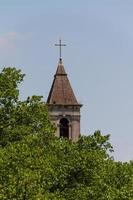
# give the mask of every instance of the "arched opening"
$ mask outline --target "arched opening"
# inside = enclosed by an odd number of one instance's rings
[[[66,118],[62,118],[60,121],[60,137],[70,138],[69,137],[69,122]]]

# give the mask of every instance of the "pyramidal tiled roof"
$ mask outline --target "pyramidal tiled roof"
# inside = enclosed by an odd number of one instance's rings
[[[48,96],[47,103],[48,104],[67,105],[80,105],[77,101],[71,86],[66,73],[64,67],[63,62],[62,64],[62,59],[60,58],[56,73],[54,77],[54,78],[51,89]]]

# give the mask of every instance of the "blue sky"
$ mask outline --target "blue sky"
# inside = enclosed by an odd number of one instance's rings
[[[22,99],[33,94],[43,95],[46,100],[58,62],[58,50],[53,43],[57,43],[60,36],[67,45],[62,51],[64,64],[70,80],[78,100],[83,104],[82,112],[81,129],[82,133],[87,135],[92,133],[99,128],[103,134],[111,134],[111,140],[115,151],[114,155],[116,160],[128,161],[133,159],[133,68],[133,13],[133,0],[75,0],[71,1],[61,0],[56,1],[50,0],[0,0],[0,63],[1,69],[5,66],[14,66],[21,69],[26,75],[24,82],[20,87]]]

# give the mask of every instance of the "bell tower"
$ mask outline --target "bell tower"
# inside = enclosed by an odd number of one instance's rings
[[[55,124],[56,128],[56,133],[55,133],[57,137],[64,137],[72,140],[73,141],[77,141],[80,135],[80,109],[82,105],[78,103],[73,91],[66,73],[64,67],[63,62],[61,56],[61,47],[66,45],[61,43],[61,39],[58,44],[55,45],[60,47],[60,56],[59,61],[52,85],[47,99],[47,103],[49,112],[50,120]]]

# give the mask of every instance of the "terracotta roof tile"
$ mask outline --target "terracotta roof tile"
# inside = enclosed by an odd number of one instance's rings
[[[60,59],[57,69],[56,74],[55,74],[51,89],[48,97],[47,102],[48,104],[71,105],[79,105],[77,101],[71,86],[66,73],[64,67],[63,62],[62,64],[62,59]]]

